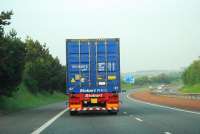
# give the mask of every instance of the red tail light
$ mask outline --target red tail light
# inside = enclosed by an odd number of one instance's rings
[[[112,103],[118,103],[119,102],[119,98],[118,94],[111,94],[113,95],[109,97],[109,101],[107,102]]]
[[[80,97],[72,94],[71,96],[70,94],[69,103],[72,104],[80,104],[81,100],[80,102]]]

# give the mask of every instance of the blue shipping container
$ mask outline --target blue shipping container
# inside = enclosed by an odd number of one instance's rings
[[[119,39],[117,38],[109,38],[107,39],[67,39],[66,42],[66,62],[67,68],[66,77],[67,93],[103,93],[107,92],[111,93],[116,92],[120,92],[121,88],[120,87],[120,62]]]

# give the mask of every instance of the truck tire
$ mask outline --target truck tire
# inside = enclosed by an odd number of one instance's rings
[[[77,111],[70,111],[70,115],[73,116],[77,114]]]

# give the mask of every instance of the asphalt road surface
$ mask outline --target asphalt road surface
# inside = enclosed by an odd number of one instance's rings
[[[82,113],[78,115],[74,116],[70,116],[67,110],[63,111],[64,103],[59,103],[53,104],[38,108],[8,115],[0,117],[0,134],[15,134],[17,133],[24,134],[35,132],[33,133],[41,132],[41,134],[200,134],[200,113],[196,112],[192,113],[190,112],[173,109],[151,105],[128,99],[126,95],[130,93],[135,91],[133,90],[121,95],[122,106],[118,115],[110,115],[105,112]]]

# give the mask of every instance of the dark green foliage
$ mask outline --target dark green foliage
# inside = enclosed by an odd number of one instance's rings
[[[9,20],[11,19],[12,11],[8,11],[10,12],[1,12],[0,17],[0,96],[4,95],[5,96],[11,96],[13,92],[20,83],[22,78],[22,74],[24,67],[25,50],[25,46],[23,42],[18,38],[16,36],[17,34],[15,30],[11,30],[8,35],[5,36],[4,33],[4,26],[8,25],[10,24]]]
[[[48,48],[46,48],[46,45],[44,45],[40,44],[40,42],[36,40],[36,41],[33,40],[29,37],[27,37],[26,41],[25,39],[26,47],[26,52],[27,50],[26,57],[26,62],[33,62],[37,59],[42,57],[44,58],[50,56]]]
[[[184,84],[189,85],[191,85],[200,84],[200,60],[195,60],[184,72],[182,76],[182,77]]]
[[[65,81],[65,70],[61,64],[59,62],[58,58],[54,58],[50,55],[48,49],[44,46],[46,45],[41,45],[38,41],[34,41],[30,38],[26,40],[26,51],[27,49],[26,64],[24,74],[24,81],[32,93],[47,91],[51,93],[52,93],[56,90],[62,90],[64,89]]]
[[[121,89],[124,90],[133,89],[134,85],[135,84],[126,83],[122,78],[121,80]]]
[[[29,89],[33,93],[44,92],[48,92],[52,93],[55,91],[60,91],[64,92],[65,80],[65,69],[60,63],[58,59],[53,57],[49,52],[48,48],[46,48],[46,45],[41,45],[40,41],[35,41],[28,37],[24,43],[21,39],[16,37],[17,33],[13,28],[6,36],[4,30],[4,26],[8,25],[10,24],[9,20],[11,19],[12,11],[9,12],[1,12],[0,17],[0,96],[11,96],[13,92],[17,89],[17,87],[20,83],[24,83]]]
[[[15,36],[8,35],[5,37],[0,38],[0,95],[3,95],[10,96],[16,87],[21,81],[22,77],[22,73],[24,68],[25,49],[25,45],[24,44],[20,39],[15,37]]]
[[[151,81],[150,80],[148,76],[141,76],[143,77],[139,77],[135,79],[135,85],[145,85],[150,84]]]
[[[152,77],[144,76],[136,78],[135,83],[135,85],[142,85],[157,84],[161,84],[161,83],[165,84],[169,84],[180,79],[181,75],[181,73],[167,74],[162,73],[156,76],[150,76]]]

